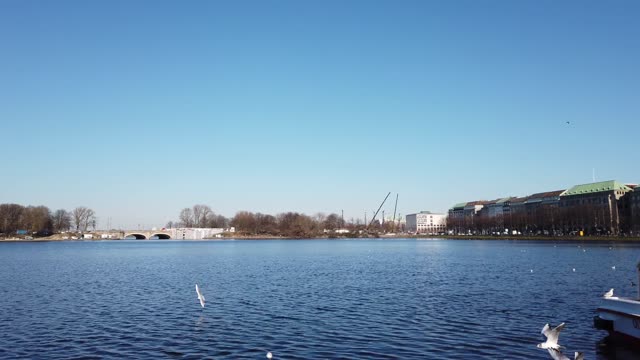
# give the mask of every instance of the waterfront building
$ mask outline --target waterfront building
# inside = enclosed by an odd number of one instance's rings
[[[560,195],[566,190],[557,190],[554,191],[538,193],[528,196],[524,204],[526,213],[527,223],[527,229],[536,232],[544,231],[549,232],[555,232],[559,224],[559,211]]]
[[[464,207],[464,217],[467,218],[473,218],[477,216],[488,202],[489,201],[481,200],[479,201],[475,201],[466,203]]]
[[[510,215],[515,214],[521,214],[526,213],[526,203],[529,198],[528,196],[526,197],[516,197],[512,199],[511,198],[509,210]]]
[[[173,228],[165,230],[170,233],[170,239],[186,239],[197,240],[214,238],[218,235],[223,233],[225,229],[221,228]]]
[[[528,196],[525,205],[528,213],[530,213],[536,209],[541,207],[548,206],[555,206],[557,207],[560,201],[560,195],[566,190],[558,190],[554,191],[538,193]]]
[[[487,211],[484,206],[486,206],[492,203],[492,202],[484,200],[478,200],[480,201],[475,201],[457,204],[448,210],[448,218],[447,223],[450,229],[454,233],[467,233],[475,231],[475,229],[483,228],[483,218],[485,218],[482,214]]]
[[[448,213],[450,219],[463,219],[464,217],[464,207],[465,207],[467,203],[463,202],[464,203],[459,203],[454,205],[453,207],[449,209]]]
[[[565,221],[564,225],[567,230],[583,230],[595,234],[616,234],[620,232],[621,219],[624,219],[625,211],[624,202],[620,199],[633,190],[631,188],[614,180],[607,181],[576,185],[563,192],[560,196],[559,206]]]
[[[633,191],[629,193],[629,198],[628,202],[630,211],[630,227],[633,234],[640,234],[640,186],[636,186]]]
[[[493,234],[502,233],[505,229],[505,214],[510,215],[511,201],[517,198],[513,197],[506,197],[485,203],[483,208],[480,213],[480,218],[479,220],[481,224],[480,228],[480,232],[484,234]]]
[[[503,217],[504,213],[509,210],[511,199],[515,199],[512,197],[507,197],[505,198],[499,199],[491,201],[484,205],[483,214],[491,218],[499,217]]]
[[[462,232],[464,228],[464,209],[466,202],[456,204],[448,210],[448,217],[447,221],[448,227],[450,231],[457,234]]]
[[[482,234],[516,233],[531,234],[576,234],[582,231],[586,234],[615,234],[632,231],[640,234],[640,192],[634,184],[623,184],[614,180],[577,185],[565,190],[543,192],[521,197],[507,197],[490,201],[478,201],[456,204],[449,211],[448,227],[451,233],[465,234],[469,233]]]
[[[475,232],[483,228],[483,223],[481,215],[484,208],[489,202],[485,200],[481,200],[477,201],[469,202],[464,206],[463,214],[463,218],[464,226],[468,231]]]
[[[503,209],[504,227],[510,234],[515,230],[521,232],[525,232],[527,227],[526,208],[526,201],[530,198],[527,196],[525,197],[517,197],[510,199],[509,203],[509,207],[507,209]]]
[[[406,215],[406,230],[409,232],[423,234],[437,234],[445,232],[446,228],[446,214],[434,213],[427,211],[422,211],[419,213],[410,214]]]

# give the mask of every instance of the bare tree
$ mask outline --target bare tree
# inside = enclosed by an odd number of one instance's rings
[[[334,213],[333,213],[329,215],[328,215],[326,219],[324,221],[324,228],[328,230],[335,230],[343,226],[342,221],[340,216]]]
[[[86,231],[89,226],[95,223],[95,212],[91,209],[84,207],[77,207],[72,211],[72,215],[74,226],[75,224],[76,231]]]
[[[258,227],[258,232],[261,234],[278,235],[278,227],[277,220],[274,216],[257,213]]]
[[[72,223],[71,215],[69,212],[63,209],[59,209],[54,213],[52,217],[53,227],[53,232],[59,232],[69,230],[71,227],[71,221]]]
[[[0,204],[0,232],[9,234],[21,229],[22,223],[21,223],[23,215],[25,209],[23,206],[16,204]]]
[[[213,212],[207,219],[206,227],[215,228],[223,228],[227,227],[228,223],[228,219],[221,215],[217,215]]]
[[[250,233],[257,233],[258,223],[256,220],[256,215],[250,212],[244,211],[239,211],[234,217],[231,221],[231,225],[235,227],[237,231],[241,232]]]
[[[208,219],[213,213],[210,207],[206,205],[194,205],[192,209],[194,226],[199,227],[206,227]]]
[[[47,234],[52,231],[52,222],[51,218],[50,211],[47,207],[43,206],[30,206],[25,209],[23,216],[23,227],[33,233]]]
[[[293,212],[279,214],[277,217],[279,225],[280,234],[287,236],[305,238],[311,237],[317,234],[317,228],[316,224],[312,218],[306,215]]]
[[[312,218],[316,223],[323,224],[325,221],[327,217],[327,215],[321,212],[319,212],[312,216]]]
[[[182,226],[187,227],[194,227],[194,223],[195,223],[194,219],[194,215],[192,209],[188,208],[184,208],[180,213],[179,218],[182,225]]]

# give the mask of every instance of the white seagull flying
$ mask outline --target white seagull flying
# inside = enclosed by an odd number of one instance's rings
[[[546,342],[537,345],[538,348],[547,349],[554,349],[558,350],[562,347],[558,343],[558,339],[560,331],[564,329],[565,323],[562,323],[553,329],[550,328],[549,324],[547,324],[542,328],[541,334],[545,335],[547,339]]]
[[[196,283],[195,287],[197,295],[197,296],[202,307],[203,309],[205,306],[205,298],[202,294],[197,284]]]
[[[609,298],[612,297],[614,293],[614,289],[612,288],[602,296],[605,298]]]

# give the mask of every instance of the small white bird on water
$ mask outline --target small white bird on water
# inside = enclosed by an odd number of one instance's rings
[[[266,357],[268,359],[272,359],[273,356],[271,352],[267,352]]]
[[[549,348],[548,351],[551,356],[554,360],[572,360],[566,356],[561,352],[560,351],[555,349]],[[584,354],[581,352],[575,352],[574,355],[574,360],[584,360]]]
[[[198,298],[203,309],[205,306],[205,298],[202,294],[197,284],[196,283],[195,287],[197,295]]]
[[[616,265],[612,266],[612,270],[616,270],[616,266],[614,266]]]
[[[547,349],[554,349],[558,350],[562,347],[558,343],[558,339],[560,331],[564,328],[565,324],[566,323],[562,323],[553,329],[550,328],[549,324],[546,324],[543,328],[541,332],[547,338],[546,342],[537,345],[538,348]]]
[[[612,288],[602,296],[605,298],[609,298],[612,297],[614,293],[614,289]]]

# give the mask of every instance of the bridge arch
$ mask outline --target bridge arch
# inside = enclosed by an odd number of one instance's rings
[[[133,233],[125,235],[125,239],[128,238],[132,238],[132,237],[139,240],[147,239],[147,237],[145,235],[137,233]]]
[[[171,236],[167,234],[163,233],[155,233],[149,238],[151,238],[157,237],[157,239],[168,240],[166,239],[171,239]]]

